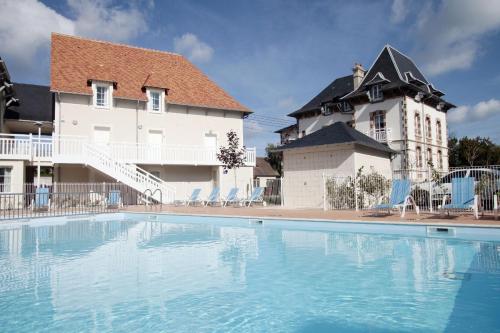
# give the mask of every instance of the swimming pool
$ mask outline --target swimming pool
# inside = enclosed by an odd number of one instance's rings
[[[0,225],[0,326],[2,332],[135,332],[371,332],[500,332],[500,229],[450,228],[446,230],[416,226],[313,222],[165,215],[115,214],[85,218],[37,220]]]

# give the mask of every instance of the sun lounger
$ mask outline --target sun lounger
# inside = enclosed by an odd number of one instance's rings
[[[262,187],[256,187],[251,195],[248,199],[242,200],[243,205],[245,206],[245,205],[249,207],[253,204],[251,203],[262,203],[263,201],[264,188]]]
[[[389,214],[392,209],[397,209],[401,213],[401,217],[404,217],[406,212],[406,207],[412,205],[415,207],[415,211],[419,214],[419,207],[415,203],[414,198],[410,195],[411,189],[411,184],[409,180],[403,179],[393,180],[392,185],[390,197],[388,203],[384,203],[380,202],[372,208],[379,210],[387,210]]]
[[[240,201],[240,199],[238,197],[239,188],[235,187],[230,190],[228,194],[222,201],[223,203],[223,207],[227,206],[228,203],[239,203]]]
[[[442,204],[439,208],[442,216],[446,210],[449,216],[450,211],[464,211],[462,210],[470,211],[472,210],[476,219],[479,219],[478,195],[475,194],[474,189],[474,177],[465,177],[463,178],[456,178],[452,179],[452,183],[451,202],[447,203],[448,196],[446,194],[443,198]]]
[[[204,203],[205,206],[210,205],[214,205],[221,202],[220,197],[220,188],[218,187],[214,187],[211,192],[207,199]]]

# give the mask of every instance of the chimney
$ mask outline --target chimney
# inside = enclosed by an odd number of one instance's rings
[[[355,63],[355,64],[352,70],[353,72],[353,89],[355,90],[358,88],[362,81],[365,75],[366,71],[361,64]]]

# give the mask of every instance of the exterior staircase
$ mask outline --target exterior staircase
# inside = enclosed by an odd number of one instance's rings
[[[97,145],[87,142],[83,143],[83,154],[86,158],[86,164],[107,175],[129,186],[142,193],[149,189],[153,194],[145,199],[153,199],[164,204],[173,203],[175,199],[175,188],[165,182],[147,171],[133,164],[129,164],[117,161],[111,157],[111,155]],[[158,188],[161,190],[155,192]]]

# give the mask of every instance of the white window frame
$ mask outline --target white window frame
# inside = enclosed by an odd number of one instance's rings
[[[343,101],[342,106],[342,112],[352,112],[353,110],[352,106],[347,102],[345,101]]]
[[[106,82],[93,82],[92,84],[93,96],[93,104],[95,108],[102,109],[110,109],[112,104],[112,95],[113,87],[112,83]],[[99,87],[105,88],[107,89],[106,100],[106,105],[98,105],[97,102],[97,88]]]
[[[370,87],[370,97],[372,102],[375,102],[383,100],[383,95],[382,88],[380,84],[376,84]]]
[[[165,91],[160,89],[157,89],[147,88],[147,96],[148,100],[147,104],[147,108],[149,112],[159,114],[163,113],[165,109]],[[159,109],[154,111],[153,106],[153,102],[152,93],[158,93],[159,95]]]
[[[386,116],[385,112],[376,112],[373,117],[373,125],[375,130],[379,131],[386,130],[387,127]],[[381,126],[377,126],[379,125],[383,125],[383,127]]]
[[[11,192],[12,180],[12,167],[8,166],[0,166],[0,169],[3,169],[3,175],[1,176],[0,183],[0,192]]]

